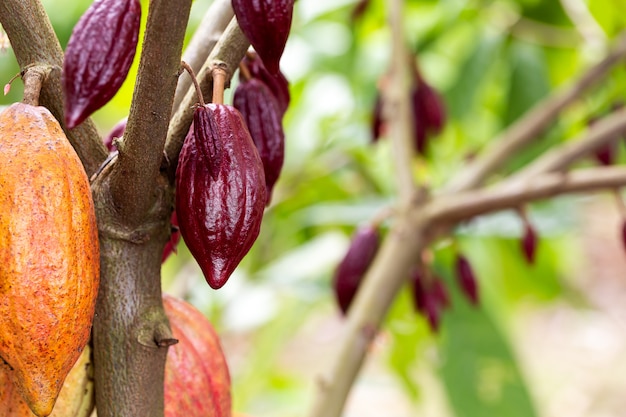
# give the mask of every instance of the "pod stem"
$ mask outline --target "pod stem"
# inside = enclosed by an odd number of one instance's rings
[[[228,77],[226,70],[218,65],[217,65],[212,69],[213,87],[213,91],[212,102],[216,104],[223,104],[224,100],[224,92],[226,84]]]
[[[247,65],[242,61],[239,65],[239,69],[242,76],[246,81],[248,81],[253,78],[251,73]]]
[[[44,82],[51,71],[52,67],[48,65],[33,65],[25,68],[22,72],[22,78],[24,82],[24,90],[23,103],[31,105],[38,106],[39,104],[40,93]]]
[[[188,72],[190,76],[195,89],[197,94],[199,105],[203,107],[205,106],[203,95],[196,76],[191,66],[184,61],[181,61],[181,67]]]

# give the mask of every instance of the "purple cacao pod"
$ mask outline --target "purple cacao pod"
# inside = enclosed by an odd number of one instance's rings
[[[234,94],[233,105],[241,114],[246,124],[263,163],[267,193],[267,205],[270,202],[273,188],[280,174],[284,159],[284,134],[281,120],[281,116],[277,101],[267,86],[255,78],[239,84]]]
[[[202,127],[192,126],[183,144],[176,173],[176,210],[181,234],[191,253],[200,266],[209,285],[215,289],[221,288],[252,246],[259,234],[266,198],[266,189],[262,162],[241,116],[234,107],[221,104],[208,104],[204,113],[209,120]],[[211,160],[207,150],[215,150],[217,157]]]
[[[477,305],[479,300],[478,293],[478,284],[470,263],[464,256],[459,254],[456,259],[456,269],[457,279],[460,288],[465,297],[474,305]]]
[[[339,306],[344,315],[346,314],[362,280],[377,252],[380,238],[378,230],[370,224],[359,228],[353,236],[348,250],[346,254],[335,271],[333,282],[334,291]]]
[[[122,137],[126,127],[127,122],[127,118],[124,118],[115,125],[110,131],[103,139],[104,144],[111,153],[117,149],[114,143],[114,139],[118,139]]]
[[[69,129],[75,127],[110,100],[119,89],[126,78],[136,52],[140,24],[141,8],[138,0],[96,0],[87,10],[74,28],[66,49],[63,71],[63,84],[65,95],[65,122]]]
[[[415,269],[412,273],[410,278],[411,292],[414,307],[417,312],[423,313],[425,310],[425,304],[427,293],[423,277],[419,269]]]
[[[522,251],[526,260],[529,265],[534,263],[538,239],[537,233],[531,224],[525,221],[524,230],[524,234],[521,241],[521,245]]]
[[[279,71],[279,63],[285,47],[291,26],[294,4],[294,0],[232,0],[232,6],[239,25],[241,29],[263,61],[269,72],[276,75]]]
[[[248,69],[252,78],[261,80],[269,89],[276,98],[282,117],[286,111],[290,102],[289,82],[288,81],[282,72],[280,72],[273,74],[269,72],[257,54],[251,53],[247,53],[242,62]],[[240,81],[244,82],[243,77],[240,72]]]
[[[424,309],[423,313],[425,316],[429,324],[429,326],[434,333],[438,332],[440,326],[441,312],[441,308],[436,298],[430,295],[425,298],[424,305]]]
[[[614,163],[615,155],[615,148],[612,142],[604,145],[598,148],[594,152],[594,156],[597,161],[600,165],[606,166],[610,166]]]
[[[449,308],[450,304],[450,300],[445,282],[440,278],[435,278],[432,282],[430,289],[430,293],[432,297],[436,299],[438,304],[442,309]]]
[[[382,113],[383,109],[383,101],[380,92],[377,92],[372,112],[371,131],[372,137],[372,141],[375,142],[382,136],[383,125],[383,117]]]
[[[440,132],[444,126],[446,117],[443,102],[438,93],[418,75],[416,80],[417,84],[412,91],[412,99],[415,136],[414,138],[416,149],[419,153],[424,154],[429,135],[436,134]]]

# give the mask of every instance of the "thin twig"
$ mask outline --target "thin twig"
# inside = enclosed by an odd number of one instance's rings
[[[601,190],[608,190],[618,187],[626,186],[626,167],[599,167],[576,170],[568,173],[551,172],[534,176],[531,180],[525,182],[508,180],[504,181],[496,186],[485,189],[468,191],[452,195],[442,195],[427,204],[419,214],[426,218],[428,222],[442,224],[455,224],[475,216],[507,209],[513,209],[534,201],[564,194],[579,193]]]
[[[392,45],[391,68],[389,72],[389,81],[383,93],[383,114],[387,124],[392,145],[400,209],[409,207],[413,202],[416,187],[413,172],[414,147],[413,143],[414,127],[410,94],[412,87],[409,59],[411,59],[406,43],[404,29],[403,2],[394,0],[388,3],[389,26],[392,33]]]
[[[604,145],[617,140],[626,132],[626,108],[615,111],[593,124],[588,131],[580,135],[580,137],[555,147],[546,152],[523,169],[515,174],[509,179],[512,181],[522,181],[530,179],[539,174],[548,172],[563,171],[576,161],[589,155],[596,149]]]
[[[188,65],[198,74],[202,66],[219,40],[226,27],[231,21],[234,15],[231,0],[215,0],[210,5],[184,51],[182,60],[188,63]],[[190,79],[184,77],[179,80],[176,90],[173,107],[175,112],[180,105],[191,85]]]
[[[614,46],[602,60],[591,68],[580,78],[570,86],[561,89],[539,103],[502,133],[489,142],[489,147],[456,175],[445,188],[444,192],[451,193],[474,188],[482,184],[490,175],[494,173],[522,148],[532,142],[549,124],[553,122],[562,110],[576,100],[593,84],[604,77],[613,66],[624,59],[626,55],[626,31],[617,40]]]

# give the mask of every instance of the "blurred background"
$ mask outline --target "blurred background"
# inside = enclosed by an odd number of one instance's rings
[[[612,194],[556,198],[527,207],[528,215],[539,235],[536,263],[528,266],[520,249],[522,223],[516,212],[503,212],[475,219],[454,231],[456,238],[437,242],[432,248],[435,271],[448,282],[453,307],[444,313],[439,334],[433,334],[422,316],[415,313],[408,288],[399,295],[352,391],[344,417],[436,417],[601,417],[624,416],[626,399],[626,253],[621,240],[622,219]],[[355,0],[297,0],[291,36],[281,66],[290,83],[292,102],[284,120],[286,132],[286,161],[256,244],[224,288],[212,291],[183,243],[163,266],[163,289],[190,301],[208,316],[220,334],[232,374],[235,409],[257,417],[303,417],[311,402],[318,372],[326,367],[345,326],[330,285],[333,271],[345,252],[354,229],[394,202],[395,188],[389,142],[383,139],[373,144],[370,126],[378,82],[388,67],[390,40],[384,0],[373,0],[362,15],[354,17]],[[425,156],[416,160],[419,181],[436,188],[447,182],[465,161],[490,144],[494,136],[541,99],[572,80],[603,55],[604,50],[626,25],[623,0],[406,0],[406,38],[425,79],[442,95],[449,119],[443,131],[431,139]],[[620,65],[571,107],[534,144],[511,161],[505,171],[515,171],[549,147],[584,131],[591,118],[601,117],[626,100],[626,65]],[[64,48],[74,25],[91,2],[84,0],[42,0]],[[92,116],[103,136],[128,113],[138,58],[129,77],[115,98]],[[452,263],[456,247],[470,260],[480,283],[480,305],[472,308],[456,287]],[[9,46],[0,37],[0,81],[4,84],[20,70]],[[195,0],[188,33],[189,39],[211,1]],[[0,106],[21,100],[22,86],[18,79]],[[617,163],[626,161],[626,150],[620,140]],[[580,165],[596,164],[592,157]]]

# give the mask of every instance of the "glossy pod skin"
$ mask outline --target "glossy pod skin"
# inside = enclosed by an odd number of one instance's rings
[[[231,417],[231,387],[229,370],[218,336],[211,324],[203,314],[190,304],[166,294],[163,297],[164,306],[174,336],[179,342],[169,348],[166,364],[164,385],[165,401],[165,417]]]
[[[120,88],[127,76],[135,55],[140,26],[141,8],[138,0],[95,0],[83,15],[75,27],[66,48],[63,72],[63,83],[65,95],[65,122],[69,128],[75,127],[110,100]]]
[[[267,69],[257,54],[250,52],[243,58],[242,62],[248,70],[251,76],[251,78],[260,80],[264,84],[266,85],[276,99],[281,113],[281,120],[288,107],[290,102],[289,82],[281,71],[272,75]],[[245,79],[240,71],[240,81],[245,83]]]
[[[294,4],[294,0],[232,0],[233,9],[238,22],[241,29],[265,64],[271,74],[277,74],[279,70],[279,62],[285,48],[291,26]]]
[[[181,234],[191,253],[200,266],[209,285],[215,289],[222,287],[258,237],[267,196],[263,166],[257,150],[241,116],[234,107],[221,104],[209,104],[196,110],[193,124],[181,150],[176,176],[176,210]],[[207,129],[195,128],[199,117],[211,119],[200,123]],[[214,159],[209,158],[213,150],[220,156]]]
[[[239,110],[250,132],[253,141],[258,150],[263,164],[267,191],[267,205],[270,201],[273,188],[280,175],[284,160],[285,139],[281,121],[282,117],[277,100],[266,85],[258,79],[250,79],[238,85],[234,95],[233,106]]]
[[[65,378],[88,342],[94,312],[99,280],[99,251],[97,226],[89,182],[80,160],[66,138],[59,124],[47,109],[17,102],[0,114],[0,228],[4,231],[0,235],[0,358],[0,367],[4,365],[17,389],[37,416],[49,416]]]

